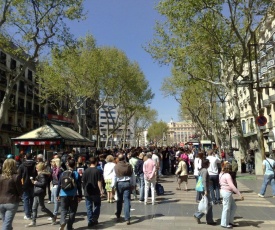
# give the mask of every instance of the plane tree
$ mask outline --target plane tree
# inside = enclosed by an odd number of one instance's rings
[[[196,1],[188,0],[183,1],[171,0],[160,1],[157,7],[158,12],[167,18],[164,22],[156,24],[156,34],[155,38],[149,45],[147,49],[156,60],[163,64],[168,63],[172,63],[175,67],[184,72],[187,79],[200,79],[212,84],[222,86],[232,100],[236,122],[235,126],[239,140],[241,153],[245,153],[247,145],[242,132],[240,121],[240,109],[238,106],[236,80],[247,77],[247,72],[245,68],[252,58],[249,54],[250,44],[254,42],[256,32],[260,25],[261,20],[265,20],[267,16],[267,11],[274,16],[274,3],[270,1],[253,0],[247,1],[239,1],[229,0],[225,1],[215,0],[200,0]],[[204,58],[216,64],[216,68],[219,68],[215,75],[211,74],[206,75],[194,70],[204,69],[202,65],[197,65],[196,58],[201,62]],[[253,97],[252,84],[249,89],[250,91],[250,104],[255,119],[258,114]],[[260,131],[258,128],[258,143],[263,153],[263,140],[260,136]]]

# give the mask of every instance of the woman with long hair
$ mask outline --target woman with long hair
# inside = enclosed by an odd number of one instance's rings
[[[233,197],[233,193],[234,193],[238,194],[241,198],[242,201],[244,198],[239,191],[235,186],[233,182],[233,180],[230,174],[232,170],[232,165],[228,162],[226,162],[223,166],[222,172],[220,173],[219,177],[219,181],[221,188],[221,194],[223,198],[223,208],[221,218],[221,227],[230,229],[234,227],[234,218],[237,207],[235,201]]]
[[[17,173],[16,161],[12,159],[6,159],[3,164],[2,173],[0,176],[0,210],[2,217],[2,230],[12,230],[12,223],[15,215],[17,211],[22,193],[22,187],[20,175],[19,177]]]
[[[51,170],[52,186],[51,200],[53,200],[54,205],[54,209],[53,213],[55,217],[54,218],[56,219],[60,205],[60,201],[57,200],[57,189],[60,177],[63,171],[63,170],[61,167],[61,162],[60,158],[55,158],[51,160],[51,164],[52,168]],[[52,221],[52,219],[51,217],[47,219],[51,221]]]
[[[32,222],[24,227],[35,227],[36,225],[37,212],[38,206],[41,206],[41,211],[44,212],[49,215],[52,219],[52,225],[57,223],[56,222],[56,218],[50,210],[45,207],[44,200],[46,193],[46,189],[48,178],[51,174],[49,172],[45,170],[45,164],[41,162],[39,162],[36,166],[37,174],[37,178],[36,176],[35,181],[32,177],[32,182],[34,185],[34,200],[32,208]]]

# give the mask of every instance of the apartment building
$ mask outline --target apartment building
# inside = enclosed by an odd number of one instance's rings
[[[79,130],[76,124],[76,118],[73,113],[69,118],[62,115],[57,115],[55,111],[51,109],[47,103],[41,103],[38,96],[39,92],[39,86],[35,80],[35,65],[27,68],[20,78],[18,82],[14,85],[12,93],[10,97],[10,106],[4,120],[4,122],[1,128],[0,137],[0,157],[2,157],[10,152],[13,147],[10,139],[17,137],[41,126],[48,122],[50,123],[61,124],[69,127],[75,130]],[[9,74],[17,74],[23,65],[22,60],[0,50],[0,101],[2,101],[4,97],[7,84],[7,78]],[[95,114],[93,111],[93,103],[91,100],[87,100],[84,106],[84,116],[80,116],[81,134],[89,138],[91,137],[91,131],[95,126]],[[61,104],[63,110],[66,110],[66,101]]]
[[[256,108],[260,109],[267,120],[266,125],[260,127],[263,133],[265,141],[264,142],[266,152],[272,152],[275,148],[275,140],[274,136],[275,128],[275,87],[273,88],[275,84],[275,21],[272,17],[268,17],[266,21],[262,23],[258,31],[259,37],[258,44],[256,44],[257,51],[257,63],[252,62],[253,82],[259,82],[260,90],[258,91],[254,88],[253,97],[256,104]],[[244,137],[247,139],[248,149],[254,150],[258,149],[258,144],[256,130],[255,120],[252,114],[250,105],[249,104],[250,97],[247,86],[238,88],[238,101],[240,109],[241,124]],[[237,149],[239,145],[237,135],[233,127],[232,132],[232,147]],[[234,117],[234,112],[231,103],[231,98],[228,99],[228,104],[226,113],[232,117]],[[249,80],[249,63],[247,63],[245,67],[245,71],[244,75],[247,75]]]

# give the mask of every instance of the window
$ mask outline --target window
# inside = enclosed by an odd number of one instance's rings
[[[24,81],[20,81],[19,84],[19,92],[24,93],[25,93],[25,86]]]
[[[11,70],[15,70],[16,68],[16,60],[15,60],[11,58],[10,64],[10,68]]]
[[[28,69],[28,76],[27,76],[30,81],[34,80],[33,79],[33,72],[32,71]]]
[[[6,66],[6,54],[1,51],[0,52],[0,63]]]
[[[246,134],[246,124],[245,120],[242,120],[242,126],[243,134]]]
[[[6,85],[7,81],[6,80],[6,72],[0,69],[0,84]]]

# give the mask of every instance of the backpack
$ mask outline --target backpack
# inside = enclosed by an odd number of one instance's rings
[[[157,183],[156,184],[156,192],[158,196],[161,195],[165,194],[164,193],[164,188],[161,184]]]
[[[134,171],[135,175],[139,175],[138,176],[142,174],[143,172],[143,161],[142,160],[138,160],[138,161],[135,166]]]
[[[66,191],[74,189],[76,187],[75,180],[73,175],[73,171],[69,170],[67,170],[63,172],[61,179],[61,188]]]

